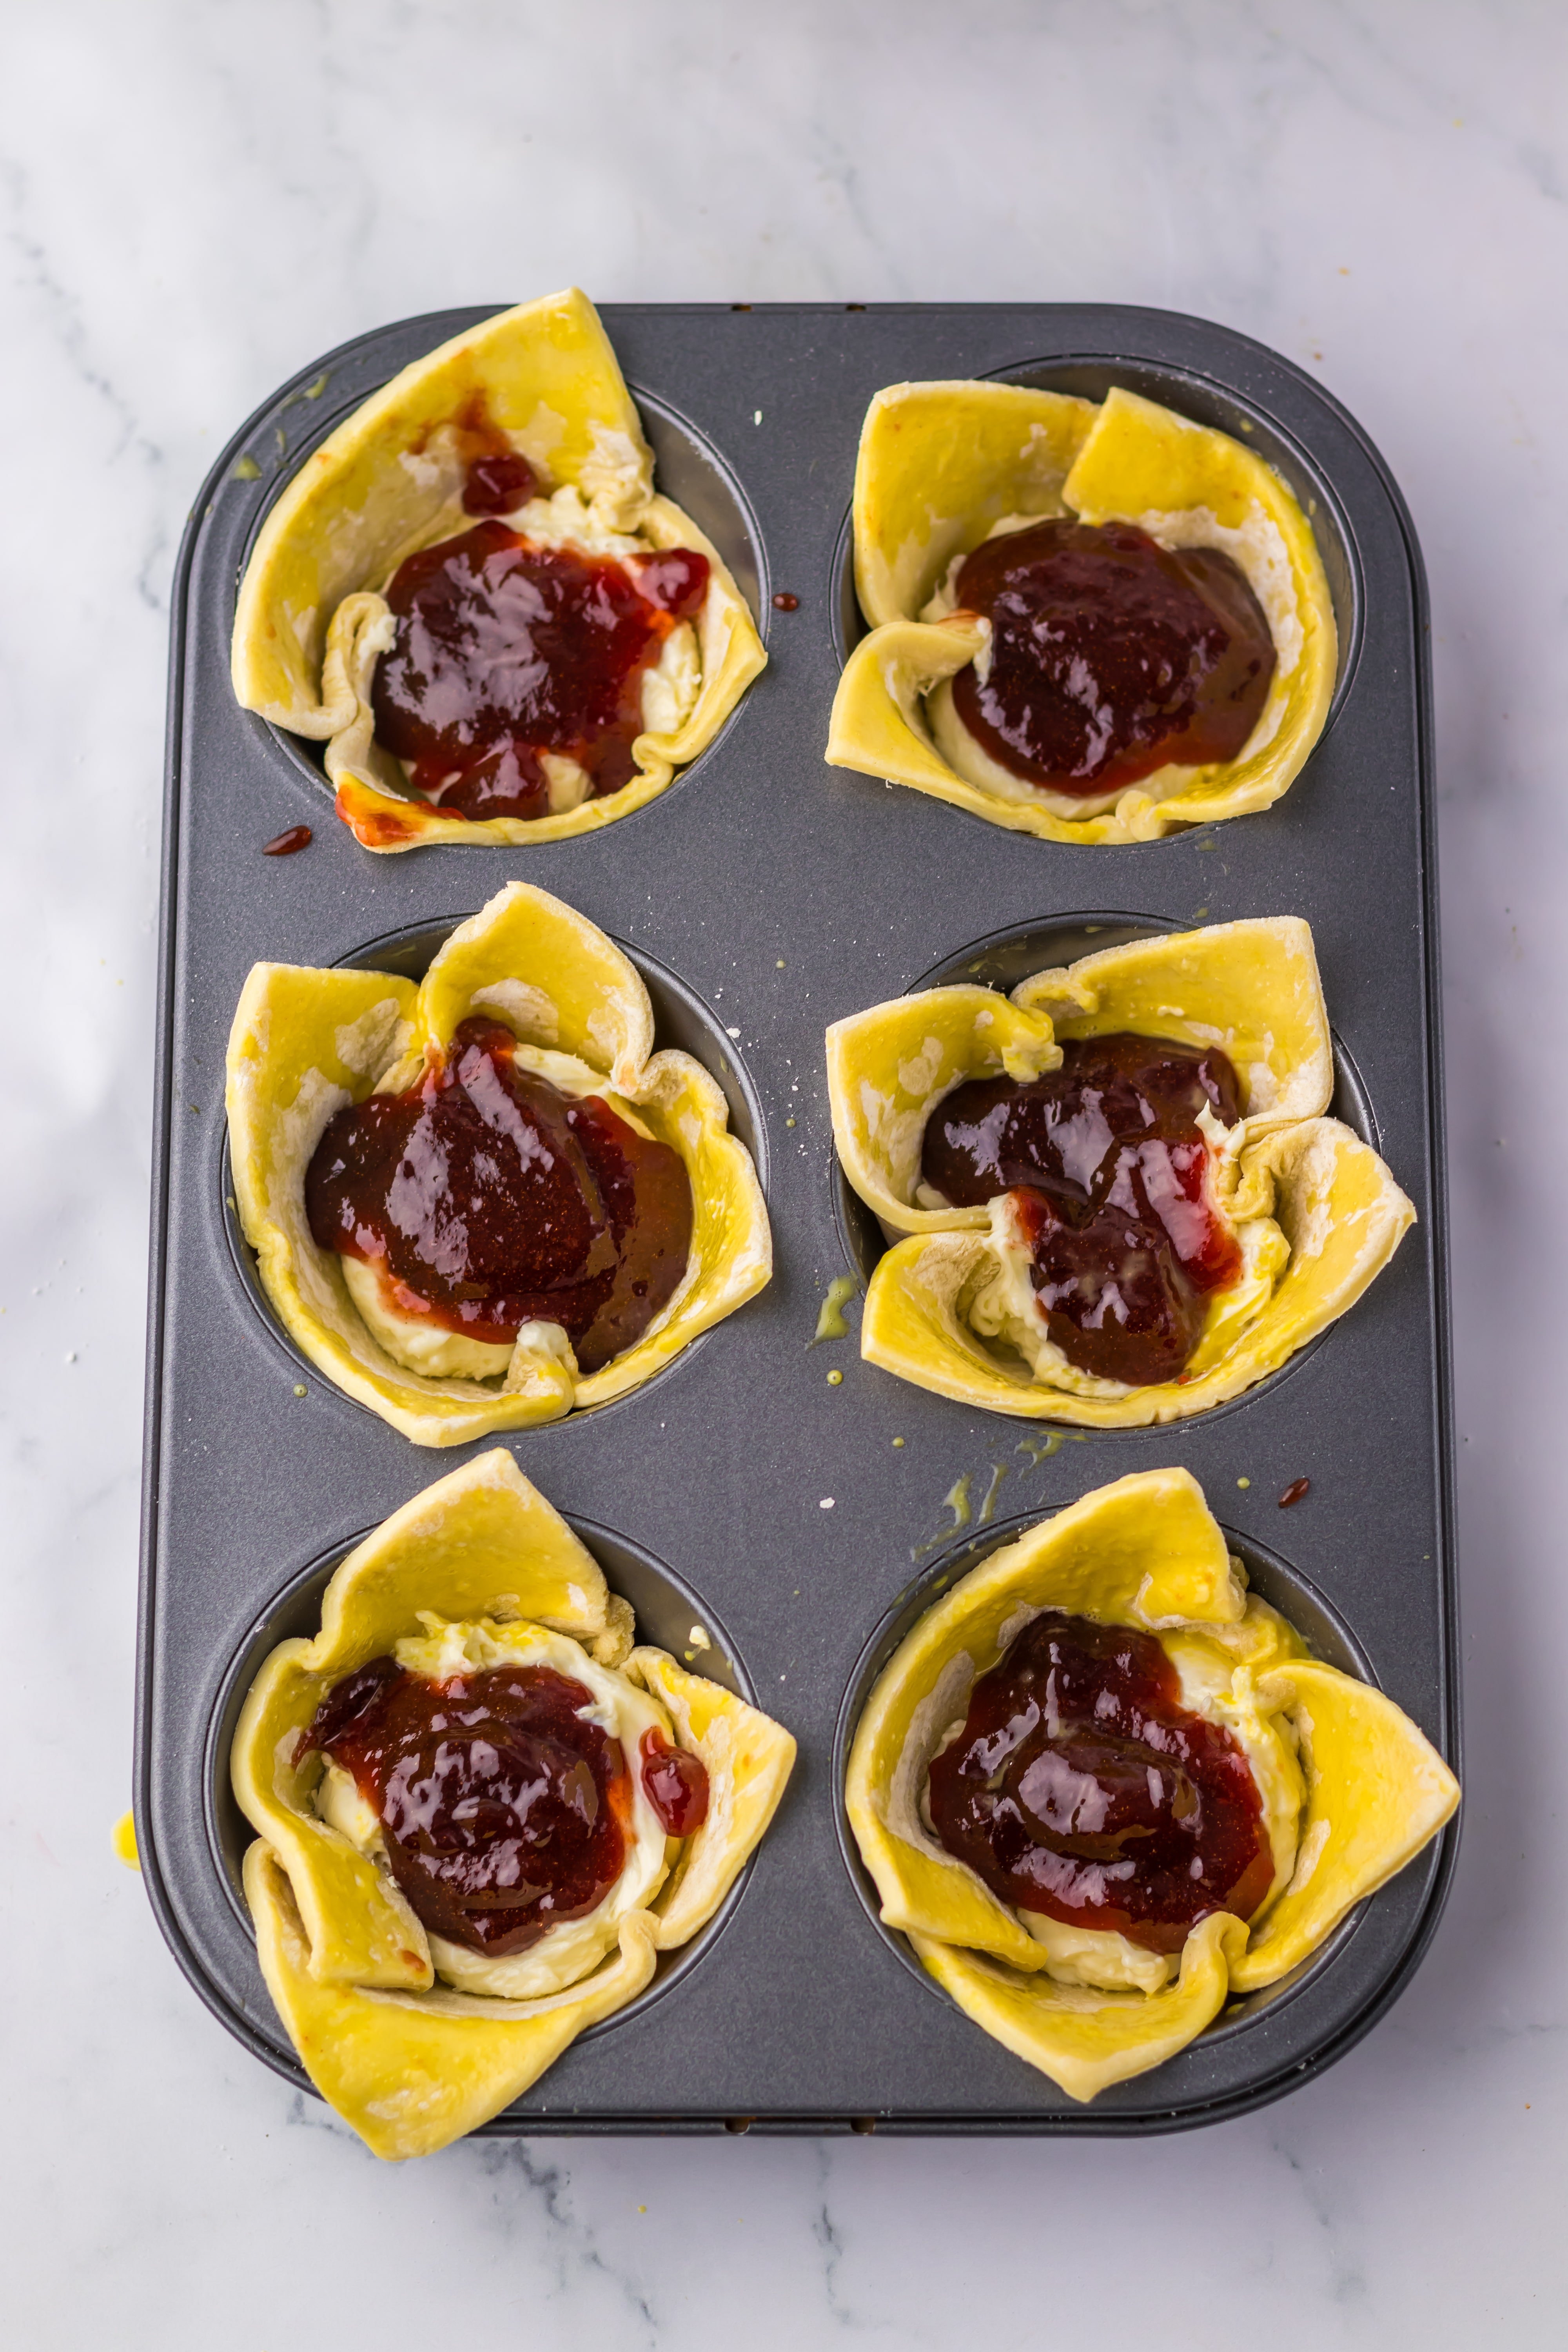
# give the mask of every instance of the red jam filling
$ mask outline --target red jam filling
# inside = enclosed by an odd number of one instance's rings
[[[468,461],[463,507],[481,519],[467,530],[406,558],[386,591],[395,626],[394,644],[377,661],[371,693],[378,744],[411,767],[414,789],[441,807],[471,819],[548,814],[549,789],[541,752],[572,758],[589,773],[592,798],[617,792],[637,772],[631,745],[642,730],[641,684],[673,628],[700,613],[707,593],[710,561],[695,551],[679,549],[620,559],[536,544],[496,518],[523,503],[537,486],[531,467],[506,447],[484,449]]]
[[[1053,1611],[1034,1618],[974,1688],[963,1729],[930,1766],[930,1813],[937,1838],[947,1852],[969,1865],[1002,1902],[1079,1928],[1116,1931],[1154,1952],[1175,1953],[1198,1920],[1222,1908],[1247,1921],[1268,1895],[1274,1865],[1258,1790],[1247,1755],[1228,1731],[1183,1708],[1176,1670],[1153,1635]]]
[[[634,1790],[619,1743],[582,1713],[594,1703],[588,1688],[550,1668],[511,1664],[437,1681],[405,1672],[384,1655],[336,1685],[297,1744],[295,1761],[317,1748],[349,1773],[381,1821],[391,1872],[422,1925],[441,1937],[494,1958],[522,1951],[554,1926],[595,1910],[617,1880],[626,1860]]]
[[[523,1323],[537,1319],[562,1324],[586,1374],[631,1347],[677,1288],[687,1264],[694,1213],[687,1168],[671,1147],[641,1137],[599,1097],[574,1097],[516,1063],[512,1033],[482,1016],[460,1024],[446,1056],[432,1063],[411,1088],[343,1108],[329,1122],[305,1174],[306,1210],[317,1244],[376,1265],[389,1304],[486,1344],[511,1344]]]
[[[993,623],[991,662],[984,682],[972,666],[953,679],[953,708],[967,729],[1001,766],[1026,782],[1073,797],[1096,797],[1118,791],[1169,762],[1194,765],[1234,760],[1250,736],[1263,708],[1278,658],[1268,621],[1243,573],[1228,556],[1209,547],[1166,551],[1136,525],[1119,521],[1093,527],[1065,519],[1047,520],[982,543],[963,563],[954,584],[959,604]]]
[[[1239,1245],[1212,1208],[1207,1185],[1208,1147],[1197,1123],[1205,1103],[1227,1128],[1242,1116],[1237,1075],[1224,1053],[1127,1033],[1065,1042],[1058,1070],[1023,1084],[1005,1077],[967,1081],[942,1100],[926,1125],[921,1160],[922,1178],[954,1206],[980,1203],[1009,1191],[1032,1255],[1031,1281],[1052,1339],[1077,1370],[1130,1385],[1144,1385],[1178,1377],[1201,1337],[1207,1295],[1237,1281],[1242,1264]]]
[[[509,513],[532,498],[538,483],[534,468],[520,455],[506,447],[472,458],[468,465],[462,503],[465,513],[479,517]]]
[[[672,1747],[660,1730],[649,1727],[640,1740],[641,1775],[645,1794],[668,1836],[684,1837],[691,1835],[707,1819],[710,1799],[709,1778],[701,1759],[687,1750]]]

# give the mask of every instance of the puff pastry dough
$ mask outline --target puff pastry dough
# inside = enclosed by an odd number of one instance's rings
[[[639,1387],[692,1339],[763,1288],[772,1275],[771,1233],[752,1158],[729,1130],[724,1095],[701,1064],[679,1050],[654,1051],[653,1008],[637,970],[604,933],[560,899],[533,886],[513,881],[448,937],[419,985],[392,974],[259,963],[249,973],[232,1025],[227,1055],[227,1110],[237,1206],[265,1289],[283,1326],[317,1370],[418,1445],[447,1446],[557,1418]],[[524,1325],[505,1376],[489,1381],[410,1372],[382,1348],[354,1307],[337,1255],[316,1244],[306,1216],[303,1178],[331,1116],[431,1043],[442,1046],[471,1012],[503,1021],[524,1044],[573,1055],[604,1076],[605,1092],[632,1108],[650,1133],[679,1152],[690,1177],[695,1217],[686,1274],[675,1293],[634,1346],[586,1378],[575,1372],[552,1324]]]
[[[857,585],[870,633],[849,655],[834,700],[826,760],[932,795],[1006,828],[1060,842],[1128,842],[1268,807],[1291,785],[1322,730],[1334,687],[1338,645],[1332,602],[1309,521],[1279,475],[1243,443],[1117,387],[1098,405],[1069,395],[984,381],[892,385],[873,398],[862,430],[852,503]],[[1122,792],[1111,807],[1086,814],[1062,796],[1018,786],[1005,795],[957,773],[933,739],[926,700],[984,650],[990,625],[965,612],[922,619],[955,557],[973,551],[1004,520],[1071,515],[1089,524],[1130,520],[1165,546],[1216,546],[1239,565],[1268,616],[1279,659],[1268,702],[1240,758],[1205,768],[1165,767]]]
[[[976,984],[950,985],[897,999],[832,1024],[826,1040],[836,1147],[848,1181],[896,1240],[873,1271],[861,1319],[862,1357],[921,1387],[989,1411],[1095,1427],[1127,1427],[1184,1418],[1236,1396],[1269,1374],[1353,1304],[1393,1255],[1415,1213],[1379,1156],[1326,1112],[1334,1084],[1330,1034],[1310,927],[1298,918],[1268,918],[1136,940],[1031,976],[1005,997]],[[915,1199],[924,1125],[941,1098],[965,1079],[1003,1075],[1026,1081],[1060,1066],[1060,1040],[1121,1031],[1224,1047],[1243,1087],[1245,1114],[1210,1170],[1215,1202],[1237,1233],[1249,1266],[1284,1262],[1277,1273],[1217,1296],[1197,1349],[1178,1379],[1121,1391],[1043,1363],[1039,1370],[984,1339],[969,1311],[1000,1269],[993,1213],[1002,1205],[929,1210]]]
[[[921,1617],[880,1675],[856,1729],[845,1789],[850,1822],[888,1924],[904,1932],[923,1965],[971,2019],[1079,2102],[1165,2061],[1198,2035],[1231,1997],[1273,1986],[1317,1951],[1349,1911],[1412,1860],[1454,1812],[1460,1792],[1453,1774],[1415,1725],[1378,1690],[1310,1657],[1292,1627],[1253,1595],[1190,1473],[1164,1468],[1129,1475],[1100,1488],[991,1555]],[[1048,1608],[1150,1631],[1208,1687],[1207,1710],[1244,1741],[1281,1746],[1299,1791],[1292,1872],[1250,1921],[1215,1912],[1188,1932],[1176,1980],[1147,1993],[1095,1983],[1096,1963],[1061,1959],[922,1827],[918,1790],[948,1727],[963,1717],[973,1682],[993,1666],[1030,1615]]]
[[[707,746],[767,659],[750,611],[717,551],[681,509],[652,491],[653,458],[610,343],[589,299],[574,288],[499,314],[413,363],[343,422],[301,467],[268,515],[241,583],[232,640],[232,684],[240,704],[293,733],[322,742],[340,814],[366,848],[392,852],[436,843],[537,843],[591,832],[649,803]],[[408,554],[472,526],[460,506],[464,468],[451,427],[477,398],[516,450],[555,485],[576,488],[607,529],[639,533],[652,549],[688,547],[706,556],[711,568],[708,595],[696,623],[702,677],[695,706],[675,732],[641,734],[633,746],[639,772],[616,793],[546,817],[468,820],[409,795],[400,765],[374,743],[369,690],[389,608],[380,592]]]
[[[337,1570],[323,1598],[321,1633],[279,1644],[258,1673],[244,1704],[231,1754],[236,1799],[258,1835],[245,1857],[244,1883],[267,1986],[313,2084],[377,2155],[395,2160],[435,2151],[497,2114],[538,2079],[578,2034],[636,1998],[652,1978],[659,1954],[686,1945],[713,1916],[767,1829],[794,1765],[795,1739],[758,1710],[654,1648],[628,1648],[630,1612],[609,1592],[598,1564],[502,1449],[491,1450],[431,1486],[386,1520]],[[297,1740],[334,1684],[404,1640],[427,1633],[432,1619],[501,1631],[523,1620],[569,1636],[648,1696],[679,1745],[700,1758],[710,1779],[709,1817],[687,1841],[650,1903],[620,1917],[616,1948],[579,1980],[540,1999],[511,2000],[457,1992],[437,1985],[427,1937],[384,1868],[315,1811],[320,1755],[293,1763]]]

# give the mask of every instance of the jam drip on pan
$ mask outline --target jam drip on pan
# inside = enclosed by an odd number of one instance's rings
[[[1258,1787],[1246,1754],[1229,1732],[1183,1708],[1176,1670],[1153,1635],[1052,1611],[1035,1618],[975,1686],[963,1730],[931,1765],[929,1804],[934,1832],[945,1850],[972,1867],[1002,1902],[1079,1928],[1115,1931],[1155,1952],[1177,1952],[1192,1926],[1219,1908],[1247,1920],[1269,1893],[1274,1866]]]
[[[304,1199],[318,1245],[377,1265],[389,1305],[487,1344],[510,1344],[525,1321],[555,1321],[567,1331],[583,1373],[593,1372],[633,1345],[676,1289],[686,1266],[694,1217],[690,1182],[680,1157],[667,1145],[640,1136],[599,1097],[574,1097],[516,1063],[512,1033],[482,1016],[460,1024],[447,1051],[409,1089],[343,1108],[328,1124],[307,1171]]]
[[[390,1870],[426,1929],[492,1958],[522,1951],[554,1926],[591,1913],[615,1885],[626,1860],[634,1791],[619,1742],[584,1716],[594,1701],[586,1686],[547,1667],[508,1664],[437,1682],[406,1672],[383,1655],[334,1686],[297,1744],[295,1762],[317,1748],[349,1773],[381,1821]]]
[[[469,818],[543,816],[551,807],[542,752],[572,759],[589,774],[591,798],[616,793],[637,772],[631,746],[642,731],[641,685],[673,628],[701,611],[710,567],[704,555],[686,549],[618,558],[534,543],[496,517],[525,502],[535,486],[531,467],[508,449],[469,459],[463,503],[480,519],[470,529],[406,558],[385,593],[396,625],[393,646],[377,661],[371,693],[378,744],[411,767],[414,788],[446,809]]]
[[[1099,797],[1131,784],[1169,762],[1193,766],[1233,760],[1240,753],[1262,710],[1278,658],[1268,621],[1244,574],[1227,555],[1208,547],[1167,551],[1136,525],[1119,521],[1098,526],[1054,519],[985,541],[963,562],[954,584],[959,604],[991,620],[993,635],[988,674],[968,667],[953,681],[954,708],[966,728],[1002,767],[1026,782],[1073,797]]]
[[[1212,1207],[1207,1184],[1209,1149],[1197,1120],[1205,1106],[1228,1128],[1242,1116],[1237,1075],[1225,1054],[1125,1032],[1064,1043],[1062,1066],[1038,1080],[981,1079],[966,1082],[942,1099],[928,1122],[922,1144],[921,1176],[952,1204],[970,1206],[1012,1192],[1017,1221],[1031,1251],[1031,1281],[1051,1339],[1076,1369],[1131,1386],[1178,1377],[1201,1337],[1207,1295],[1237,1281],[1242,1264],[1238,1244]]]

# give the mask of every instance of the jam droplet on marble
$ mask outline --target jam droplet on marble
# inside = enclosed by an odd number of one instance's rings
[[[1065,1042],[1061,1067],[1035,1081],[969,1080],[942,1099],[926,1125],[921,1157],[922,1179],[954,1205],[973,1205],[1011,1191],[1020,1228],[1032,1251],[1031,1280],[1051,1339],[1078,1370],[1136,1387],[1179,1375],[1201,1335],[1208,1295],[1235,1282],[1241,1270],[1240,1247],[1212,1205],[1208,1185],[1209,1148],[1198,1122],[1205,1107],[1227,1128],[1242,1115],[1234,1067],[1223,1052],[1125,1033]]]
[[[269,856],[285,856],[296,854],[308,846],[313,837],[311,826],[300,824],[287,829],[271,838],[262,845],[262,855]]]
[[[590,798],[618,792],[637,772],[631,746],[642,730],[642,681],[672,630],[701,611],[711,567],[699,551],[677,548],[621,559],[537,544],[496,518],[521,506],[538,486],[533,468],[508,448],[484,448],[468,463],[463,505],[481,518],[471,529],[409,556],[385,592],[395,625],[393,646],[377,660],[371,690],[377,743],[410,767],[413,788],[446,811],[476,820],[506,815],[535,820],[550,813],[549,786],[541,753],[574,760],[590,777]]]
[[[700,1759],[688,1750],[673,1747],[659,1729],[645,1730],[640,1742],[641,1775],[644,1790],[668,1836],[690,1836],[707,1818],[710,1801],[709,1775]]]
[[[516,1063],[512,1033],[483,1016],[463,1022],[447,1049],[409,1089],[343,1108],[330,1120],[307,1170],[304,1198],[317,1244],[378,1265],[389,1304],[486,1344],[510,1344],[524,1321],[554,1321],[568,1332],[583,1373],[592,1372],[632,1346],[679,1286],[689,1251],[694,1205],[686,1165],[669,1146],[640,1136],[599,1097],[573,1097]]]
[[[963,562],[953,587],[960,606],[990,619],[994,632],[987,675],[969,666],[953,679],[953,708],[973,736],[1002,767],[1025,781],[1072,797],[1100,797],[1132,783],[1167,763],[1199,765],[1236,759],[1252,732],[1266,701],[1278,658],[1268,621],[1240,568],[1215,548],[1166,551],[1136,525],[1051,520],[984,541]]]
[[[437,1682],[405,1671],[385,1655],[335,1685],[296,1745],[295,1762],[317,1748],[348,1772],[380,1820],[392,1874],[421,1923],[435,1935],[494,1958],[522,1951],[558,1924],[584,1916],[598,1906],[621,1874],[628,1845],[632,1787],[620,1743],[584,1716],[595,1701],[586,1686],[548,1667],[507,1664]]]
[[[930,1767],[930,1810],[937,1837],[946,1851],[971,1866],[1002,1902],[1081,1928],[1115,1931],[1155,1952],[1177,1952],[1193,1925],[1219,1908],[1247,1920],[1266,1898],[1273,1880],[1273,1859],[1258,1787],[1245,1752],[1228,1731],[1183,1708],[1176,1669],[1152,1634],[1051,1611],[1036,1617],[974,1686],[963,1728]]]

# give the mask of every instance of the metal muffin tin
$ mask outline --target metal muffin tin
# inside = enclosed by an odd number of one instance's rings
[[[487,313],[441,312],[358,339],[303,370],[235,436],[198,498],[176,569],[169,715],[135,1808],[146,1886],[174,1954],[207,2006],[268,2065],[308,2087],[262,1985],[234,1873],[245,1833],[226,1790],[227,1737],[248,1675],[273,1641],[310,1626],[325,1576],[353,1540],[464,1456],[416,1449],[305,1367],[273,1319],[228,1204],[223,1053],[243,978],[255,959],[420,970],[444,930],[517,876],[553,890],[622,941],[650,980],[662,1042],[686,1044],[715,1070],[765,1179],[777,1260],[772,1286],[627,1399],[507,1441],[521,1468],[582,1531],[650,1637],[684,1647],[689,1610],[717,1644],[704,1661],[795,1731],[800,1760],[777,1820],[720,1920],[631,2007],[576,2043],[488,2133],[730,2130],[1128,2134],[1183,2127],[1255,2108],[1333,2062],[1396,1998],[1430,1940],[1453,1871],[1453,1825],[1288,1983],[1236,2006],[1175,2060],[1079,2107],[968,2021],[880,1925],[840,1809],[843,1752],[869,1682],[921,1604],[1020,1526],[1132,1469],[1179,1462],[1194,1471],[1256,1580],[1330,1659],[1371,1675],[1458,1764],[1452,1455],[1426,608],[1419,551],[1397,488],[1353,420],[1299,370],[1236,333],[1175,314],[1102,306],[608,306],[603,315],[658,454],[660,486],[694,513],[738,574],[769,643],[770,664],[714,745],[645,810],[580,842],[371,856],[336,820],[317,754],[235,705],[227,656],[237,577],[270,499],[327,432],[396,370]],[[854,1339],[811,1344],[829,1281],[865,1271],[879,1240],[836,1170],[821,1038],[828,1020],[959,971],[1000,982],[1127,932],[1287,912],[1310,920],[1337,1040],[1338,1112],[1384,1152],[1420,1222],[1351,1314],[1250,1395],[1178,1427],[1068,1438],[928,1395],[860,1363]],[[1312,517],[1338,609],[1342,655],[1334,712],[1301,777],[1271,811],[1144,845],[1085,848],[1034,841],[821,761],[842,655],[858,634],[847,518],[858,430],[870,394],[894,381],[994,375],[1098,395],[1118,382],[1245,437],[1290,479]],[[300,823],[316,834],[304,854],[266,860],[261,844]],[[1306,1475],[1310,1496],[1281,1512],[1280,1491]]]

